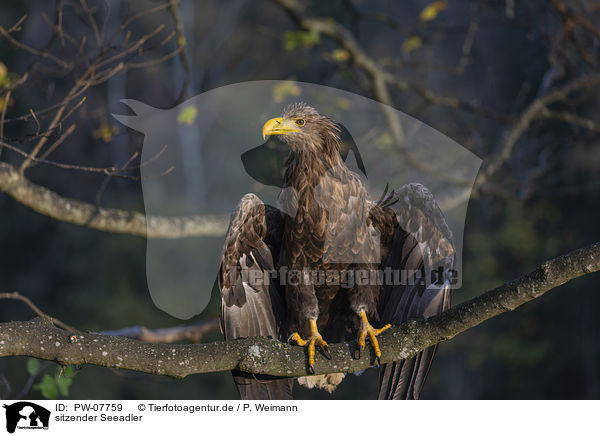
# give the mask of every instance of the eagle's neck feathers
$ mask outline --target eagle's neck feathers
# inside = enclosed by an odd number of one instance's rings
[[[293,147],[285,164],[286,168],[284,175],[285,186],[292,187],[297,191],[300,197],[305,191],[312,191],[320,182],[323,176],[331,169],[337,167],[341,167],[346,168],[339,152],[339,145],[337,135],[333,134],[325,134],[318,143],[310,141],[302,147]]]

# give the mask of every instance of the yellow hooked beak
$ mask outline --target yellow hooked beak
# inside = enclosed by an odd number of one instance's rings
[[[291,133],[301,131],[295,124],[294,120],[285,120],[281,117],[279,117],[268,120],[263,127],[263,141],[267,136],[274,135],[283,135]]]

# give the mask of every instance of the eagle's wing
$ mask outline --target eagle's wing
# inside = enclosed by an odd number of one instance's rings
[[[452,269],[455,256],[451,232],[442,213],[429,190],[421,184],[410,183],[392,192],[371,207],[371,216],[376,226],[382,230],[382,241],[385,248],[381,265],[382,269],[406,271],[408,276],[397,276],[395,281],[384,283],[379,297],[378,310],[382,324],[388,323],[399,325],[410,319],[431,317],[449,308],[451,296],[449,278],[446,274],[444,279],[434,284],[424,280],[414,280],[412,285],[408,279],[414,271],[420,271],[421,278],[442,266],[444,273]],[[435,352],[435,346],[421,352],[411,359],[383,365],[380,369],[379,399],[418,399],[432,362]]]
[[[240,202],[233,216],[223,249],[218,279],[221,296],[221,328],[226,340],[230,340],[243,337],[268,336],[281,340],[286,333],[286,310],[283,290],[276,277],[265,279],[265,272],[273,271],[279,255],[283,222],[280,212],[274,208],[267,206],[254,194],[247,194]],[[285,379],[242,373],[234,370],[234,379],[242,399],[292,399],[292,379]]]

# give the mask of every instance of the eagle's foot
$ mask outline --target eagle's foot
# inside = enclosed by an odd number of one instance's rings
[[[300,335],[296,332],[289,336],[289,340],[294,340],[298,345],[307,347],[308,357],[308,374],[314,374],[315,352],[316,346],[319,346],[327,358],[331,360],[331,355],[327,344],[318,331],[316,323],[316,320],[310,320],[310,328],[311,336],[306,339],[302,339]]]
[[[359,314],[361,321],[361,325],[359,330],[358,339],[358,358],[360,358],[361,353],[364,349],[366,341],[367,335],[371,343],[378,365],[382,364],[381,363],[381,352],[378,341],[376,337],[381,333],[391,327],[391,324],[385,324],[382,328],[376,329],[371,326],[367,318],[365,311],[361,310]]]

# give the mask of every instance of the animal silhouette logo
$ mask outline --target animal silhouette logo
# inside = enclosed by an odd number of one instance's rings
[[[43,407],[31,402],[21,401],[23,402],[17,402],[10,405],[4,405],[6,418],[6,428],[9,433],[14,433],[17,428],[22,429],[48,429],[50,416],[51,412]]]
[[[339,124],[341,140],[340,154],[347,167],[362,180],[370,200],[380,199],[388,187],[395,188],[414,182],[426,185],[438,201],[453,235],[458,274],[455,288],[461,287],[462,239],[470,189],[481,164],[481,160],[464,147],[422,122],[370,99],[331,87],[293,81],[297,93],[282,99],[273,91],[286,82],[269,80],[232,84],[197,95],[175,107],[162,110],[136,100],[121,100],[131,113],[113,115],[118,121],[132,129],[131,134],[136,142],[143,142],[140,171],[145,213],[149,216],[194,217],[222,217],[223,228],[216,232],[181,238],[147,238],[146,272],[149,291],[155,305],[172,316],[188,319],[202,312],[211,300],[229,218],[242,197],[249,192],[256,194],[265,204],[277,207],[284,213],[293,214],[295,193],[283,185],[286,158],[289,154],[288,145],[271,136],[266,142],[261,135],[263,125],[291,102],[304,101]],[[343,263],[369,261],[380,257],[376,250],[356,253],[357,259],[338,259]],[[337,253],[339,244],[345,242],[332,226],[329,253]],[[332,168],[323,179],[324,185],[335,186],[337,171]],[[325,189],[316,199],[321,207],[327,208],[327,193]],[[465,182],[457,186],[446,180],[461,179]],[[374,233],[372,247],[379,246]],[[409,229],[414,221],[409,219],[405,224]]]

